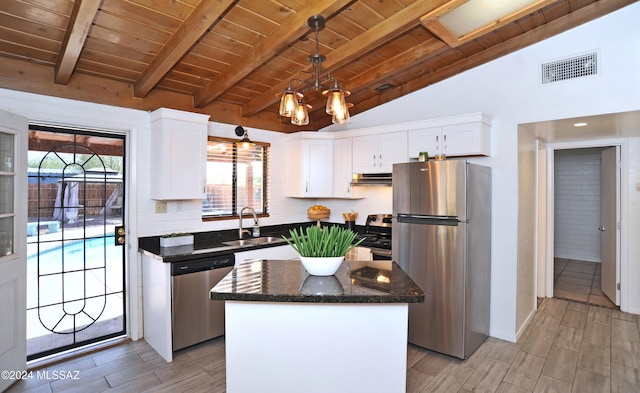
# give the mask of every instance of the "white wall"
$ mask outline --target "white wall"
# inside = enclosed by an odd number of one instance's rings
[[[554,196],[555,217],[554,224],[554,257],[594,262],[601,262],[600,233],[597,228],[601,225],[601,149],[587,149],[555,150],[554,169],[555,175]]]
[[[323,130],[331,132],[475,112],[484,112],[492,117],[492,157],[473,159],[493,168],[492,269],[491,335],[513,341],[535,308],[535,264],[536,220],[520,222],[519,211],[536,207],[526,204],[519,204],[518,141],[518,124],[590,115],[631,111],[640,109],[640,79],[636,71],[640,68],[640,51],[632,49],[640,47],[640,4],[635,3],[599,19],[416,92],[352,117],[349,125],[333,125]],[[601,74],[596,77],[584,78],[542,87],[538,82],[539,64],[599,49],[602,61]],[[634,267],[628,271],[631,282],[640,282],[640,268]],[[640,309],[640,293],[630,293],[638,296],[629,300],[633,304],[629,309]],[[637,238],[640,233],[635,223],[628,236]],[[639,204],[638,196],[633,194],[631,204]],[[530,180],[536,182],[535,174],[531,174]]]

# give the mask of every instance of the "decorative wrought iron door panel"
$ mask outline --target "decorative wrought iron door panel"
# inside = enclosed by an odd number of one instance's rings
[[[29,360],[39,358],[125,334],[124,247],[116,246],[114,228],[123,225],[124,207],[124,136],[82,131],[31,126],[29,134],[29,168],[28,173],[29,205],[27,280],[27,354]]]

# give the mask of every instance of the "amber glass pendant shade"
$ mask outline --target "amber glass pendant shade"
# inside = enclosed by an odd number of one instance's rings
[[[343,90],[339,89],[340,90],[328,90],[328,97],[326,105],[326,113],[332,115],[339,112],[344,111],[346,108],[345,95]]]
[[[298,96],[301,96],[301,94],[288,89],[282,93],[280,102],[279,113],[282,116],[288,117],[292,117],[296,109],[298,100]]]
[[[344,124],[349,123],[350,119],[350,115],[347,106],[346,108],[345,106],[344,111],[335,113],[332,116],[332,122],[335,124]]]
[[[293,115],[291,118],[291,123],[298,126],[305,125],[309,124],[309,117],[307,109],[308,105],[304,103],[298,103],[296,107]]]

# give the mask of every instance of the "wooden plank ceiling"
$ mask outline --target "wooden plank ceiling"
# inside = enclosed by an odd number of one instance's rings
[[[9,0],[0,2],[0,87],[86,101],[147,110],[163,107],[209,114],[214,121],[285,132],[317,130],[330,124],[332,118],[325,113],[323,96],[313,91],[304,94],[312,107],[309,126],[297,127],[278,115],[278,102],[275,95],[286,87],[289,80],[310,69],[307,56],[315,52],[315,34],[305,23],[310,16],[320,14],[326,18],[326,28],[320,32],[320,53],[327,55],[323,70],[332,72],[351,93],[347,100],[355,105],[350,111],[352,116],[621,8],[635,0],[566,0],[546,1],[543,7],[453,48],[421,24],[420,18],[436,8],[452,2],[445,0],[76,0]]]

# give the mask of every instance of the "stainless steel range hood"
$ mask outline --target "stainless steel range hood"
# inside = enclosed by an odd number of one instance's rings
[[[366,174],[353,174],[351,185],[354,186],[392,186],[392,173],[368,173]]]

